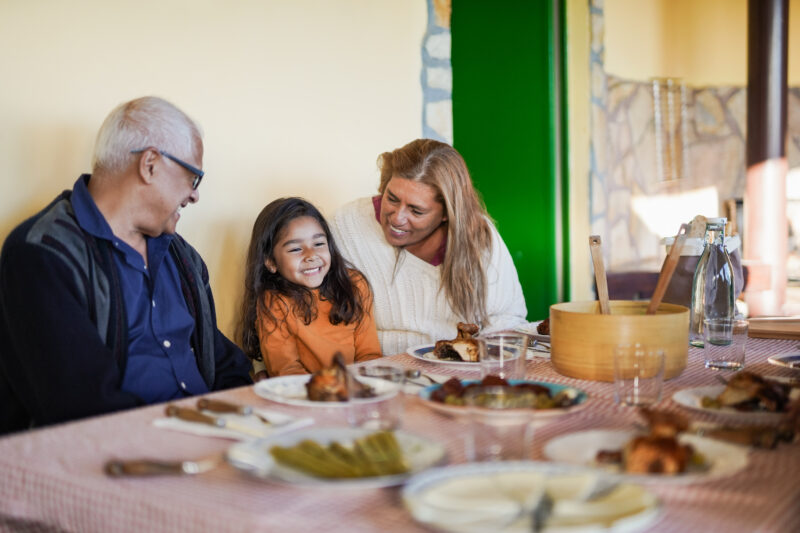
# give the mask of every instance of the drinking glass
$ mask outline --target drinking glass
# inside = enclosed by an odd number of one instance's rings
[[[499,377],[508,380],[525,378],[526,357],[528,346],[529,336],[521,333],[501,333],[481,336],[477,338],[479,345],[479,360],[482,379],[490,375]]]
[[[499,386],[474,387],[467,390],[463,397],[465,405],[468,409],[470,421],[470,429],[466,443],[466,455],[469,461],[506,461],[531,459],[533,439],[533,424],[536,401],[534,393],[516,388]]]
[[[623,344],[616,347],[614,357],[615,402],[631,406],[648,406],[658,402],[661,397],[664,369],[664,350],[657,348],[645,346],[638,344]]]
[[[745,364],[745,347],[747,339],[748,325],[747,320],[724,318],[706,319],[704,323],[704,355],[705,367],[717,370],[741,370]]]
[[[386,365],[359,367],[359,374],[367,378],[379,379],[387,382],[380,390],[378,398],[355,398],[350,400],[347,410],[348,425],[374,430],[392,430],[401,427],[404,408],[404,401],[403,386],[405,382],[405,373],[402,368]],[[357,379],[351,373],[348,379]]]

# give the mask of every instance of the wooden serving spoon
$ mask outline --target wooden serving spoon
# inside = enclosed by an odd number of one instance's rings
[[[594,268],[598,297],[600,304],[600,310],[601,314],[610,314],[609,298],[606,273],[602,256],[601,243],[601,239],[599,235],[593,235],[589,237],[590,250]]]
[[[657,284],[647,309],[646,314],[651,315],[655,314],[657,309],[661,302],[677,265],[686,237],[688,229],[688,224],[682,224],[679,231],[676,235],[669,253],[663,265],[658,279]]]

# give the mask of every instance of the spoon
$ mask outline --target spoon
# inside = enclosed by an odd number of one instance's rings
[[[657,281],[656,287],[650,301],[646,314],[651,315],[655,314],[657,309],[661,302],[680,258],[680,253],[683,247],[688,229],[688,224],[682,224],[674,240],[669,253],[664,263]]]
[[[405,377],[408,379],[416,379],[422,377],[428,381],[432,384],[438,384],[434,379],[427,375],[422,373],[419,369],[407,369],[405,372]]]
[[[600,310],[601,314],[610,314],[609,299],[607,280],[601,249],[601,239],[599,235],[593,235],[589,237],[590,250],[594,268],[598,297],[600,304]]]

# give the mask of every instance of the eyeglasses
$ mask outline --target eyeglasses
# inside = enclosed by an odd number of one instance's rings
[[[175,156],[163,150],[157,150],[161,155],[169,159],[179,165],[193,174],[192,185],[193,190],[197,189],[204,176],[204,171],[199,169]],[[142,148],[144,149],[133,150],[130,152],[134,154],[141,153],[149,149],[150,148]]]

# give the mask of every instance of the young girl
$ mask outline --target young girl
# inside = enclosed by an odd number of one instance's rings
[[[372,295],[366,278],[357,270],[349,268],[336,247],[325,219],[313,205],[301,198],[282,198],[267,205],[256,219],[247,258],[239,337],[243,349],[252,360],[256,380],[271,376],[309,373],[331,365],[335,352],[341,352],[349,364],[381,357],[381,352],[372,311]]]

